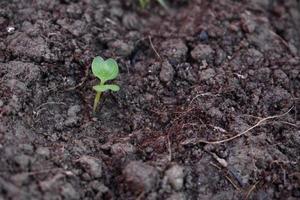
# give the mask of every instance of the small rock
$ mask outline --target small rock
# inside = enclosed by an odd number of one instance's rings
[[[208,80],[214,77],[216,74],[215,70],[213,68],[209,68],[200,72],[200,79],[204,81]]]
[[[266,82],[270,80],[270,76],[271,72],[270,68],[264,67],[263,68],[259,68],[253,75],[254,76],[256,80],[263,82]]]
[[[139,28],[140,27],[140,23],[139,19],[137,15],[133,13],[129,13],[129,14],[124,15],[123,20],[122,22],[125,27],[129,30],[135,30]]]
[[[159,76],[161,81],[165,82],[167,83],[172,81],[175,73],[173,68],[171,64],[167,61],[164,61],[162,64],[161,70]]]
[[[222,112],[218,109],[220,108],[214,107],[210,108],[208,111],[208,115],[213,119],[217,121],[217,120],[221,120],[223,116]]]
[[[101,182],[94,180],[96,181],[92,181],[89,185],[88,187],[90,187],[94,190],[98,192],[101,192],[102,194],[108,192],[109,190],[109,188],[108,188]]]
[[[80,120],[80,118],[75,116],[76,117],[69,117],[64,121],[64,125],[68,127],[78,126],[79,124],[78,123]]]
[[[162,43],[162,47],[163,49],[162,54],[168,58],[172,64],[177,64],[186,60],[188,49],[186,45],[182,40],[178,39],[170,39],[172,40],[165,41]]]
[[[216,65],[220,65],[225,61],[226,57],[226,53],[222,48],[218,48],[216,51],[215,58],[215,63]]]
[[[109,188],[102,183],[94,190],[98,191],[96,195],[96,198],[94,199],[104,199],[105,194],[109,193],[110,192]]]
[[[252,48],[248,49],[248,50],[244,59],[247,64],[251,66],[256,66],[261,65],[261,62],[263,62],[264,57],[262,53],[259,51],[253,48]]]
[[[101,12],[97,11],[99,12],[94,12],[94,18],[95,22],[99,25],[102,25],[104,20],[103,17],[103,12]]]
[[[274,71],[274,77],[275,81],[277,84],[281,84],[285,87],[288,87],[289,85],[289,79],[287,75],[280,69],[278,69]]]
[[[165,175],[168,181],[172,186],[175,190],[179,190],[183,187],[184,177],[184,170],[183,172],[184,168],[178,165],[174,165],[166,171]]]
[[[71,106],[68,110],[68,116],[76,116],[79,111],[80,113],[81,107],[78,105],[73,105],[75,106]]]
[[[76,162],[78,162],[85,171],[89,173],[92,178],[100,178],[102,175],[102,161],[96,158],[89,156],[83,155],[85,156],[80,157]]]
[[[199,35],[199,38],[201,42],[208,42],[209,37],[207,32],[205,31],[201,31]]]
[[[49,148],[45,147],[38,147],[36,151],[37,154],[43,157],[49,158],[50,154],[50,152]]]
[[[293,43],[289,42],[288,45],[289,49],[292,54],[296,56],[297,54],[298,56],[298,49]]]
[[[68,118],[64,121],[64,125],[68,127],[70,127],[78,125],[79,120],[80,122],[80,117],[77,116],[77,113],[80,112],[81,109],[79,105],[74,105],[76,106],[71,106],[68,110]]]
[[[7,28],[7,33],[9,34],[13,34],[15,30],[15,27],[9,26]]]
[[[111,153],[115,155],[122,155],[122,154],[124,155],[132,153],[135,153],[136,151],[136,149],[132,144],[128,143],[116,143],[111,146]]]
[[[82,8],[78,5],[80,4],[70,4],[67,8],[67,10],[66,10],[68,14],[72,17],[77,18],[81,16],[82,14]]]
[[[254,17],[252,16],[250,12],[246,12],[241,15],[242,21],[242,26],[241,24],[243,31],[245,31],[247,33],[252,33],[255,29],[257,25],[255,21],[254,22]]]
[[[300,73],[300,71],[296,69],[292,69],[294,70],[290,70],[289,74],[290,74],[291,79],[296,79],[296,77],[298,77]]]
[[[121,40],[115,40],[115,41],[108,43],[109,48],[113,48],[111,49],[114,50],[118,56],[123,56],[125,57],[130,55],[134,49],[134,47],[131,43],[127,43]]]
[[[113,6],[109,11],[110,15],[113,17],[117,17],[121,18],[123,16],[124,12],[122,8],[120,6],[116,5],[117,6]]]
[[[39,34],[40,30],[37,26],[39,25],[35,24],[34,25],[28,21],[24,21],[22,24],[22,26],[21,31],[26,33],[28,36],[37,37],[40,33]]]
[[[211,61],[213,57],[214,51],[209,45],[203,44],[198,44],[191,52],[191,56],[192,58],[200,63],[204,60],[207,60],[205,61],[209,62]]]
[[[148,71],[146,71],[150,74],[154,74],[158,73],[158,72],[161,68],[161,64],[159,62],[155,62],[148,67]]]
[[[125,168],[123,171],[123,175],[126,183],[125,187],[135,193],[138,194],[142,192],[148,192],[155,188],[159,177],[159,175],[157,171],[154,167],[148,165],[140,161],[131,161]]]

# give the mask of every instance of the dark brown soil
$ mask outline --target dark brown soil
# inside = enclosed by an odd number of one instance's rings
[[[207,1],[201,0],[177,0],[169,5],[173,9],[168,12],[154,2],[145,11],[138,8],[137,1],[109,0],[0,0],[0,199],[151,199],[185,200],[206,199],[300,199],[300,2],[296,0]],[[91,87],[98,81],[91,74],[90,67],[92,59],[98,55],[106,58],[113,57],[118,61],[121,73],[115,82],[122,87],[118,93],[106,92],[96,115],[92,111],[94,92]]]

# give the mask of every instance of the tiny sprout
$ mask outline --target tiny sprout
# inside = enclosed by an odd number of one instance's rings
[[[110,84],[106,84],[105,86],[105,82],[111,80],[115,79],[118,75],[119,74],[119,70],[117,62],[114,59],[110,58],[106,60],[105,60],[99,56],[98,56],[93,59],[92,66],[92,71],[95,77],[96,76],[100,81],[99,85],[93,86],[93,89],[96,90],[96,94],[94,102],[93,111],[95,112],[97,107],[99,103],[102,92],[109,90],[115,91],[119,91],[120,87],[118,85]]]

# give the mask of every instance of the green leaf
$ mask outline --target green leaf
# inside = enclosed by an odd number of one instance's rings
[[[115,91],[115,92],[120,90],[120,87],[117,85],[111,84],[107,84],[109,85],[97,85],[92,88],[98,92],[103,92],[109,90]]]
[[[100,79],[102,79],[97,75],[101,74],[101,66],[104,61],[104,59],[102,57],[98,56],[94,58],[92,64],[92,71],[94,75]]]
[[[94,75],[100,79],[103,83],[109,80],[115,79],[118,75],[119,74],[119,70],[117,62],[113,59],[110,58],[104,61],[103,58],[99,57],[95,57],[92,63],[92,71]]]

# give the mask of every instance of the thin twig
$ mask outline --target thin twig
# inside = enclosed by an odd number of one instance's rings
[[[228,175],[224,174],[224,176],[233,186],[236,190],[240,190],[240,189]],[[222,171],[221,167],[220,167],[217,165],[211,162],[209,164],[216,168],[220,171]]]
[[[190,107],[194,100],[195,100],[200,97],[209,96],[219,96],[219,94],[214,94],[210,92],[208,92],[204,93],[198,94],[194,97],[193,98],[189,103],[188,108]]]
[[[250,189],[247,193],[246,197],[245,198],[246,200],[249,199],[250,195],[254,190],[256,187],[259,182],[260,184],[260,181],[257,181]]]
[[[288,111],[280,115],[276,115],[267,117],[262,119],[255,124],[255,125],[240,133],[236,135],[226,139],[214,141],[198,140],[194,143],[214,144],[219,144],[223,143],[228,142],[237,138],[243,135],[244,135],[255,128],[259,126],[264,122],[268,120],[282,117],[288,114],[294,107],[293,105]],[[191,143],[193,143],[192,141]]]
[[[48,105],[66,105],[66,103],[62,102],[47,102],[45,103],[44,103],[37,107],[36,110],[40,109],[40,108],[45,106]]]
[[[150,35],[148,36],[150,45],[153,50],[157,56],[160,60],[162,59],[158,52],[156,50],[152,42],[151,36]]]

